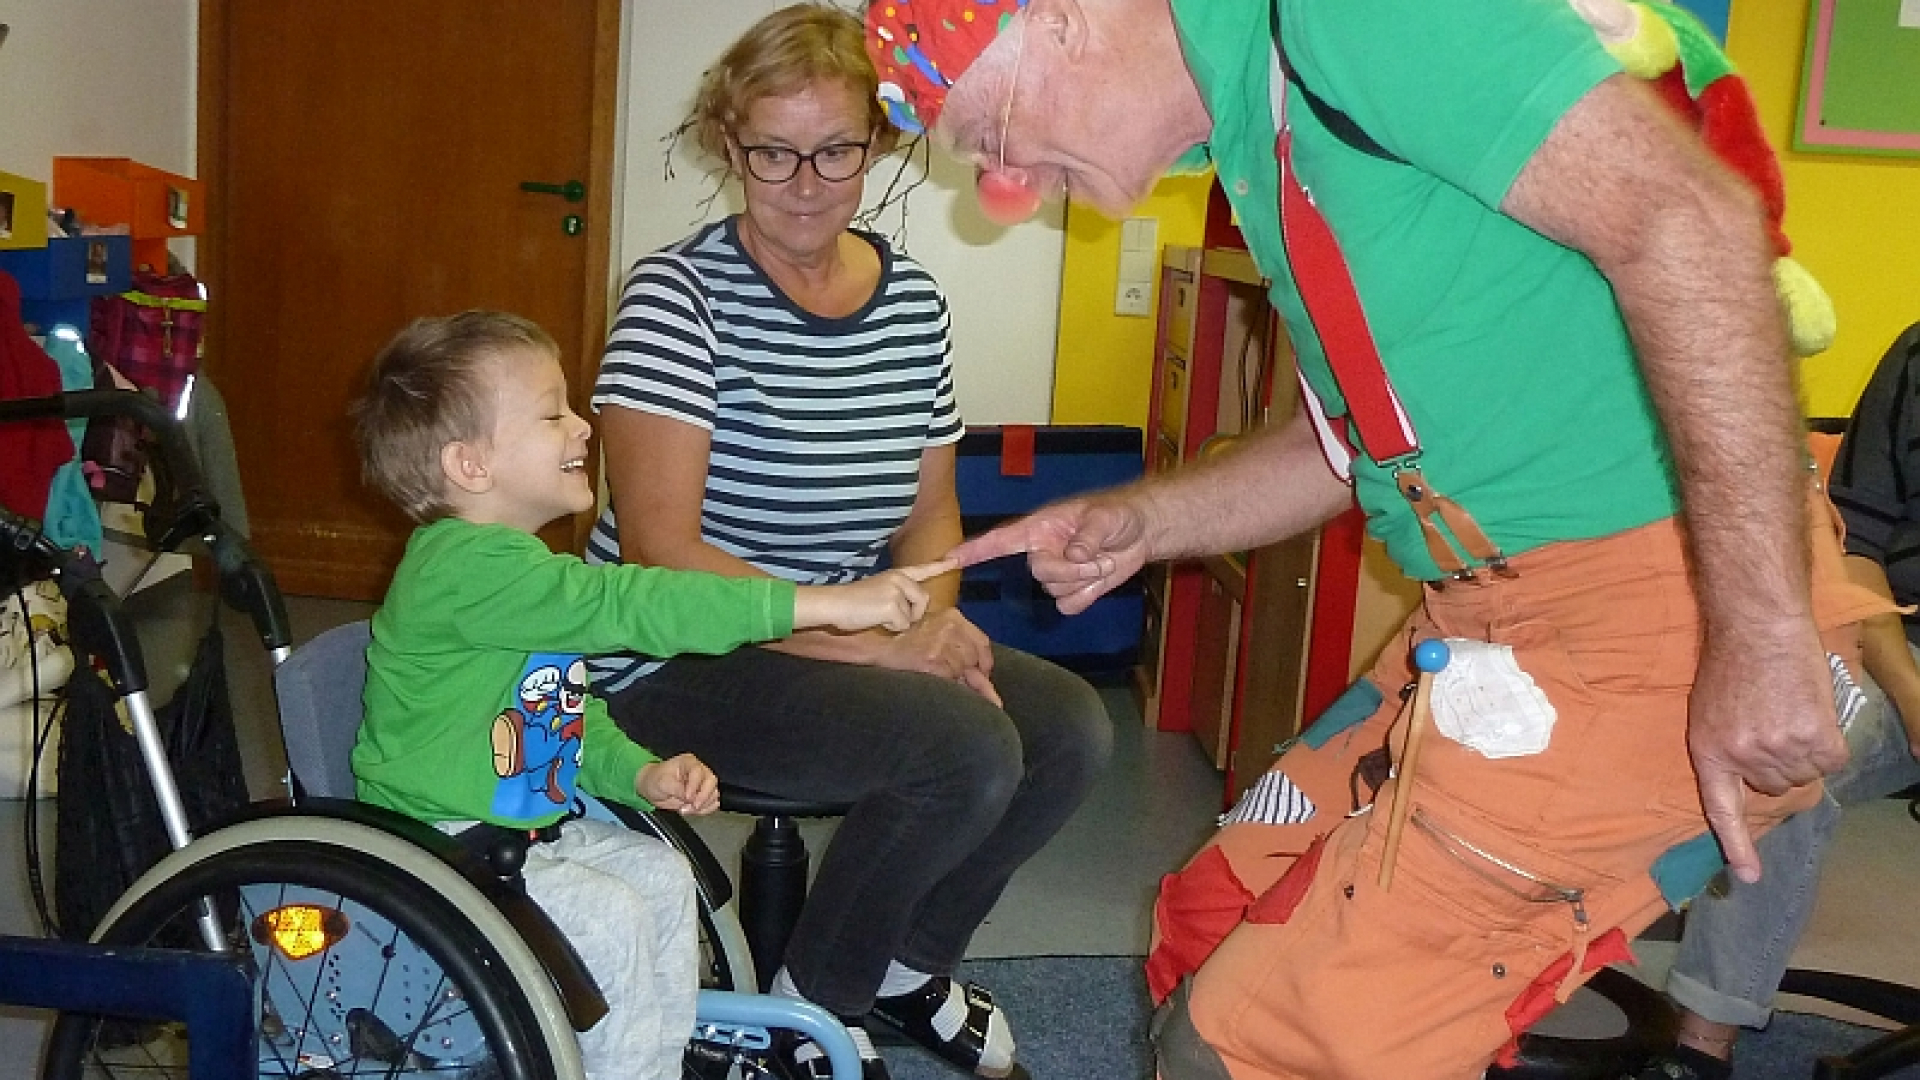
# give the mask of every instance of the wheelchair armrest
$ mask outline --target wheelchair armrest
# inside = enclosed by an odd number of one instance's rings
[[[686,857],[691,866],[697,887],[706,901],[709,910],[718,910],[730,901],[733,894],[731,881],[716,857],[681,814],[669,811],[648,811],[602,799],[598,804],[628,828],[654,837],[670,845]]]

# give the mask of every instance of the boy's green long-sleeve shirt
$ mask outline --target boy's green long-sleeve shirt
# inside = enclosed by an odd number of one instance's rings
[[[351,758],[360,798],[428,822],[471,820],[530,827],[552,823],[572,806],[575,787],[605,799],[644,806],[633,786],[639,767],[657,758],[621,733],[599,700],[588,696],[584,654],[630,649],[664,657],[680,653],[723,653],[747,643],[782,638],[792,631],[795,590],[789,582],[620,565],[586,566],[573,556],[552,554],[538,538],[511,528],[447,519],[416,529],[372,627],[364,721]]]

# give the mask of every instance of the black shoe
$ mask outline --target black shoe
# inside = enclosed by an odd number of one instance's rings
[[[716,1043],[707,1042],[696,1038],[690,1042],[683,1054],[682,1075],[681,1080],[728,1080],[736,1065],[745,1061],[748,1057],[734,1048]]]
[[[805,1035],[786,1029],[775,1031],[771,1062],[780,1080],[834,1080],[830,1059],[821,1047]],[[886,1064],[874,1049],[862,1019],[842,1020],[860,1056],[861,1080],[891,1080]]]
[[[998,1011],[989,992],[972,984],[964,984],[956,991],[964,996],[965,1018],[951,1039],[945,1038],[933,1027],[933,1020],[956,992],[952,979],[937,975],[917,989],[904,994],[877,998],[870,1014],[884,1021],[918,1044],[964,1071],[999,1080],[1024,1080],[1027,1073],[1016,1063],[1004,1070],[991,1071],[983,1069],[981,1060],[986,1048],[990,1024]],[[1001,1013],[1001,1024],[1007,1023]]]
[[[1732,1064],[1682,1045],[1648,1058],[1638,1069],[1623,1076],[1620,1080],[1731,1080]]]

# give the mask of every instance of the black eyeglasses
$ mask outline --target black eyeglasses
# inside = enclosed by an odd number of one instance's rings
[[[871,145],[870,139],[864,142],[831,143],[808,153],[801,153],[789,147],[769,145],[751,146],[735,142],[744,159],[747,171],[756,179],[764,183],[781,184],[794,179],[803,164],[810,164],[822,181],[839,182],[851,179],[860,174]]]

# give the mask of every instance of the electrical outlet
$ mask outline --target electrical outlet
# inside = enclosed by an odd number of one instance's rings
[[[1151,301],[1152,289],[1150,283],[1121,281],[1117,288],[1115,304],[1116,315],[1146,317],[1152,314]]]

